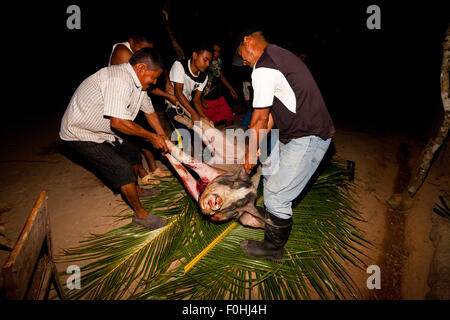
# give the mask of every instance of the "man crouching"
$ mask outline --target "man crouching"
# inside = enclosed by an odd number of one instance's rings
[[[75,92],[63,116],[59,135],[65,145],[89,163],[98,174],[115,189],[119,189],[134,211],[133,223],[151,229],[157,229],[167,224],[167,220],[147,212],[143,207],[139,199],[156,195],[157,189],[142,189],[137,186],[136,179],[137,164],[141,161],[139,148],[125,139],[127,135],[138,136],[149,142],[157,149],[167,152],[167,147],[164,141],[167,137],[153,108],[152,103],[146,91],[151,84],[156,84],[157,79],[162,72],[162,63],[160,57],[153,48],[143,48],[133,54],[128,63],[103,68],[83,81]],[[156,134],[146,130],[134,122],[139,110],[143,111],[150,126],[155,130]]]

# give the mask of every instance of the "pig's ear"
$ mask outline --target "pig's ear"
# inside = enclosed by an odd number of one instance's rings
[[[245,171],[245,170],[241,165],[240,168],[233,173],[233,174],[226,176],[226,180],[223,181],[222,184],[226,184],[232,189],[246,188],[250,188],[251,186],[251,181],[249,176]]]
[[[243,181],[247,181],[251,182],[250,177],[245,171],[244,167],[242,166],[240,166],[240,169],[235,173],[236,175],[236,179]]]

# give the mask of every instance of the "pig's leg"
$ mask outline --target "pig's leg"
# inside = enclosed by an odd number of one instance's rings
[[[257,228],[264,228],[265,223],[261,220],[248,213],[243,213],[239,219],[239,220],[243,225],[252,227]]]
[[[226,131],[222,131],[215,128],[202,121],[200,126],[197,121],[193,129],[197,134],[202,136],[203,141],[212,153],[213,157],[209,163],[214,164],[221,164],[225,163],[230,164],[239,163],[243,163],[243,159],[245,152],[245,141],[246,132],[241,128],[228,128],[236,131],[232,131],[230,136],[227,136]],[[241,140],[241,138],[245,139]]]
[[[193,126],[192,128],[197,135],[200,136],[205,145],[209,150],[210,151],[212,156],[214,157],[217,149],[217,143],[215,144],[214,145],[215,137],[220,135],[220,131],[213,126],[209,122],[202,118],[200,122],[196,121]]]
[[[165,154],[166,158],[167,158],[182,180],[187,190],[198,203],[200,192],[200,191],[198,187],[198,182],[186,169],[177,159],[170,154]]]
[[[264,228],[265,223],[266,221],[264,216],[265,214],[264,208],[260,207],[257,207],[252,203],[239,210],[244,213],[240,215],[238,219],[244,225],[253,227],[258,228]]]
[[[176,146],[170,141],[166,140],[166,144],[172,156],[180,162],[186,166],[193,170],[198,174],[202,181],[202,183],[206,185],[217,177],[227,173],[227,171],[211,167],[205,163],[196,160],[192,157],[188,155]]]

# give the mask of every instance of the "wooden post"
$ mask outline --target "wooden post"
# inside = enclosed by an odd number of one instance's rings
[[[169,5],[168,1],[166,1],[164,7],[165,7],[162,11],[163,14],[165,19],[164,20],[165,27],[172,45],[176,53],[179,60],[181,60],[185,58],[185,56],[182,48],[178,42],[170,26],[169,21]]]

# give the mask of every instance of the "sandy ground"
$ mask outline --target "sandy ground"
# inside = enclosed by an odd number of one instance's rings
[[[15,243],[39,194],[43,190],[47,191],[54,250],[55,254],[72,247],[91,233],[100,233],[111,229],[114,218],[110,217],[127,208],[120,195],[116,195],[90,172],[58,153],[58,133],[61,114],[34,119],[31,123],[23,123],[21,127],[10,125],[4,128],[0,159],[1,182],[0,187],[0,221],[4,226],[7,238],[11,246]],[[394,190],[396,177],[399,170],[399,164],[396,158],[397,151],[401,143],[410,146],[411,158],[415,159],[423,146],[423,142],[400,136],[380,136],[356,131],[337,125],[337,132],[334,142],[338,157],[356,162],[356,197],[359,203],[359,209],[365,222],[358,223],[366,238],[372,243],[373,247],[364,250],[367,256],[364,260],[367,265],[381,264],[387,252],[386,244],[390,236],[386,228],[388,209],[384,202],[390,197]],[[434,249],[429,238],[431,226],[431,212],[434,202],[441,191],[448,186],[447,181],[435,171],[440,169],[433,168],[423,186],[415,197],[415,206],[404,214],[404,242],[401,246],[404,258],[397,268],[401,281],[401,291],[394,299],[422,299],[429,290],[427,279],[431,259]],[[366,281],[369,276],[366,272],[348,265],[349,273],[360,290],[359,299],[379,299],[383,297],[366,288]],[[394,275],[384,273],[381,268],[381,282],[382,290],[391,290],[390,284],[382,281]],[[0,263],[2,266],[8,255],[6,251],[0,251]],[[66,265],[57,264],[59,271],[65,271]]]

